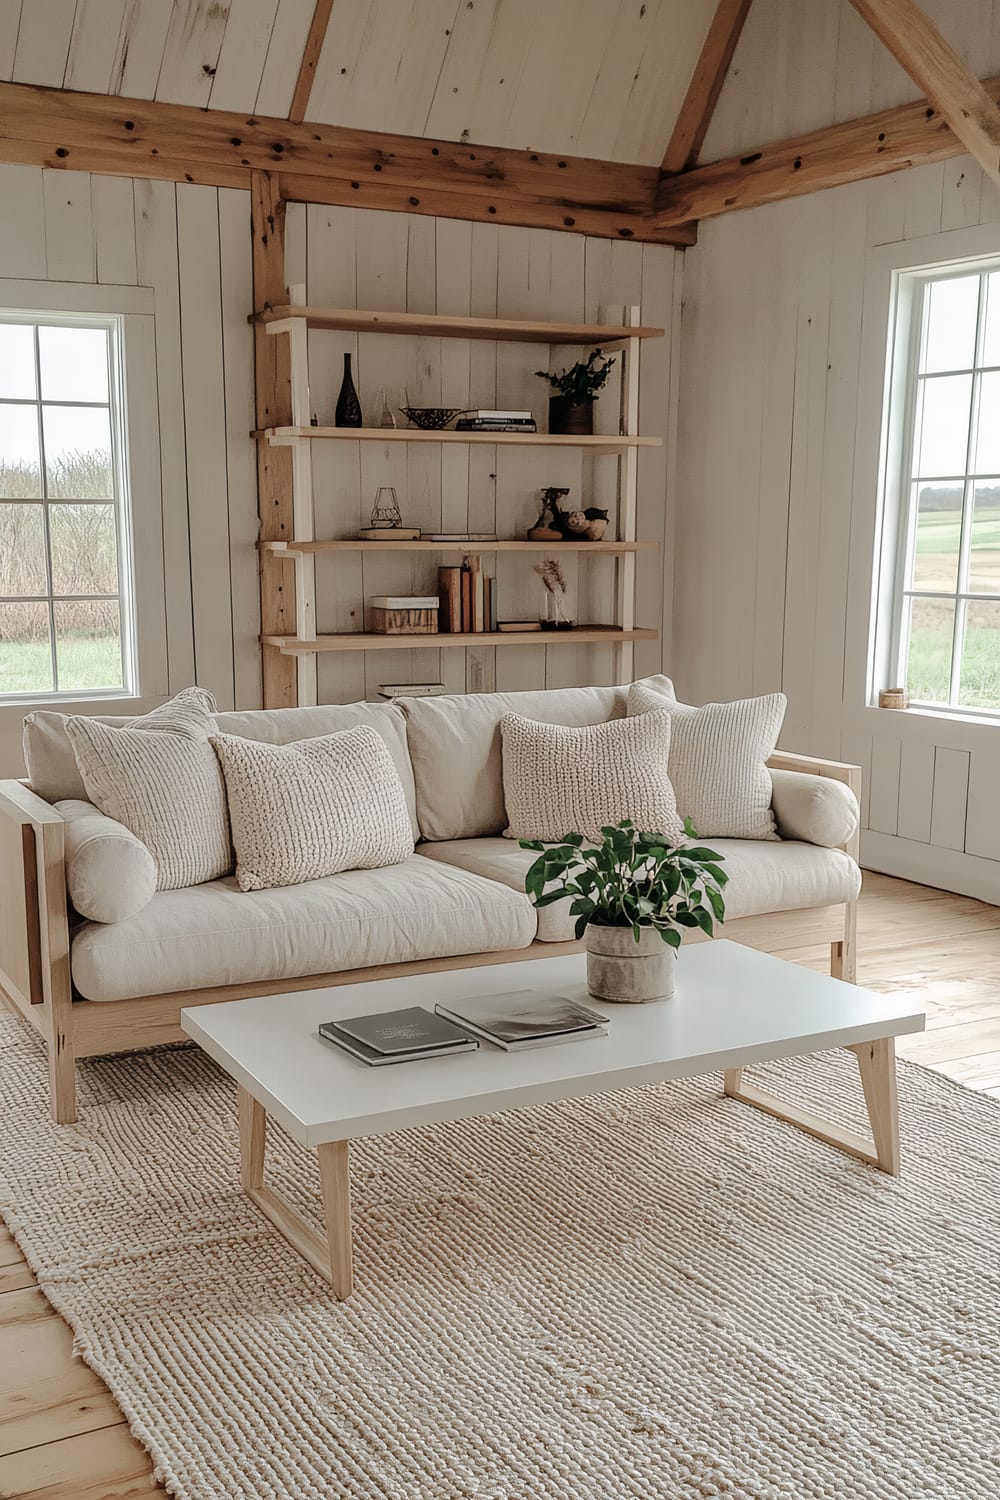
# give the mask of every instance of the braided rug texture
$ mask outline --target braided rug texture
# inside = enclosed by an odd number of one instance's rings
[[[0,1017],[0,1109],[6,1218],[48,1296],[73,1327],[80,1355],[104,1377],[171,1493],[188,1500],[694,1500],[997,1500],[1000,1484],[1000,1108],[914,1065],[900,1068],[905,1174],[895,1182],[736,1101],[724,1101],[713,1076],[402,1133],[351,1147],[356,1213],[356,1294],[342,1305],[238,1190],[233,1085],[196,1049],[168,1049],[82,1064],[80,1124],[54,1127],[46,1115],[44,1058],[25,1025]],[[758,1070],[778,1090],[857,1125],[862,1102],[852,1058],[830,1054]],[[272,1129],[270,1176],[306,1213],[318,1212],[318,1185],[311,1155]]]

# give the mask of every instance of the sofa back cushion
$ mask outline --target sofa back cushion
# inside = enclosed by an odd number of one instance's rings
[[[504,801],[500,722],[507,712],[547,724],[580,727],[626,716],[627,686],[452,695],[400,699],[405,718],[415,786],[417,819],[421,836],[428,842],[502,835],[508,821]],[[660,692],[672,691],[668,679],[658,676],[645,681]]]
[[[359,703],[347,705],[217,713],[214,725],[220,732],[253,740],[282,745],[367,724],[374,728],[386,743],[402,783],[414,833],[418,837],[413,774],[408,753],[405,720],[395,704]],[[25,718],[23,741],[25,762],[31,789],[51,803],[66,799],[87,800],[87,795],[65,727],[66,714],[42,709]],[[97,722],[120,728],[134,722],[134,716],[98,716]]]

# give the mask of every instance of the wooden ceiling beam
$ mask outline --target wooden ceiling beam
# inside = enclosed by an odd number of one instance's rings
[[[652,222],[662,228],[775,202],[829,188],[959,156],[967,149],[928,98],[762,147],[743,156],[723,160],[661,181]],[[983,89],[992,101],[1000,99],[999,76],[983,80]]]
[[[914,0],[850,0],[855,9],[897,61],[944,116],[955,135],[994,181],[1000,184],[1000,110],[979,81]]]
[[[283,196],[301,201],[353,205],[684,246],[695,242],[694,225],[659,228],[650,221],[659,175],[656,168],[367,131],[25,85],[4,83],[0,85],[0,160],[114,175],[250,187],[252,171],[279,172]]]
[[[663,159],[661,171],[668,174],[675,174],[691,168],[695,165],[713,115],[751,4],[753,0],[719,0]]]
[[[301,61],[289,114],[289,121],[300,123],[306,119],[318,64],[329,25],[334,0],[316,0],[315,8]]]

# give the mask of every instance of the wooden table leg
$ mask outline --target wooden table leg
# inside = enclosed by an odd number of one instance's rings
[[[898,1175],[900,1164],[900,1149],[898,1104],[894,1038],[889,1037],[872,1042],[855,1045],[850,1048],[857,1058],[875,1146],[878,1166],[890,1175]]]
[[[745,1081],[743,1069],[738,1068],[725,1070],[724,1095],[749,1104],[891,1175],[898,1175],[900,1162],[898,1107],[896,1084],[894,1038],[886,1038],[862,1044],[853,1044],[847,1048],[857,1056],[873,1140],[828,1121],[811,1110],[790,1104],[772,1092]]]
[[[330,1283],[338,1300],[346,1299],[353,1290],[351,1209],[348,1142],[338,1142],[322,1145],[317,1149],[325,1220],[325,1235],[321,1235],[293,1205],[264,1182],[267,1119],[264,1107],[241,1086],[238,1090],[240,1158],[239,1180],[243,1189],[285,1239]]]
[[[342,1300],[350,1296],[353,1286],[352,1226],[348,1142],[340,1141],[318,1146],[319,1168],[323,1195],[330,1268],[330,1280],[337,1298]]]

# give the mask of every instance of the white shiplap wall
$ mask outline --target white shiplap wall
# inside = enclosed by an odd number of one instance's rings
[[[161,614],[166,657],[144,684],[139,709],[195,680],[213,690],[222,706],[257,706],[259,682],[253,420],[249,196],[242,192],[0,165],[0,308],[5,279],[151,287],[155,295],[157,385],[129,391],[131,401],[155,404],[160,418],[163,594],[139,600],[141,609]],[[644,346],[642,429],[669,439],[676,405],[681,255],[668,248],[585,240],[577,236],[356,210],[296,207],[288,212],[289,281],[306,283],[315,301],[385,308],[524,316],[597,318],[600,308],[640,303],[645,321],[666,326],[669,335]],[[316,452],[317,535],[348,535],[367,518],[377,485],[395,483],[406,515],[425,527],[515,532],[535,519],[540,486],[568,483],[583,504],[613,488],[613,460],[601,459],[584,469],[578,456],[480,448],[474,451],[325,444]],[[312,404],[325,420],[333,415],[345,348],[354,348],[360,396],[371,412],[383,385],[392,399],[435,404],[527,404],[544,413],[545,389],[532,372],[547,360],[545,347],[314,335],[312,349]],[[442,678],[455,690],[610,680],[609,647],[538,647],[505,650],[389,652],[321,659],[320,700],[343,701],[374,695],[379,682]],[[436,587],[430,560],[356,559],[319,561],[319,628],[360,629],[364,597],[389,590]],[[662,550],[639,558],[640,623],[668,627],[672,546],[672,443],[640,458],[640,533],[661,542]],[[566,562],[577,616],[609,620],[613,560]],[[506,560],[500,571],[502,614],[537,613],[539,584],[524,561]],[[20,774],[20,707],[1,707],[0,775]],[[637,646],[637,671],[659,669],[661,643]]]
[[[1000,194],[968,157],[704,223],[697,247],[686,256],[678,469],[677,564],[671,665],[680,688],[695,701],[782,688],[789,696],[784,748],[859,761],[866,771],[864,862],[882,870],[1000,902],[1000,822],[995,791],[1000,775],[1000,727],[868,708],[864,698],[877,479],[877,409],[881,388],[881,351],[864,340],[865,295],[872,265],[896,243],[915,242],[927,263],[963,254],[961,230],[982,222],[978,250],[1000,249]]]

